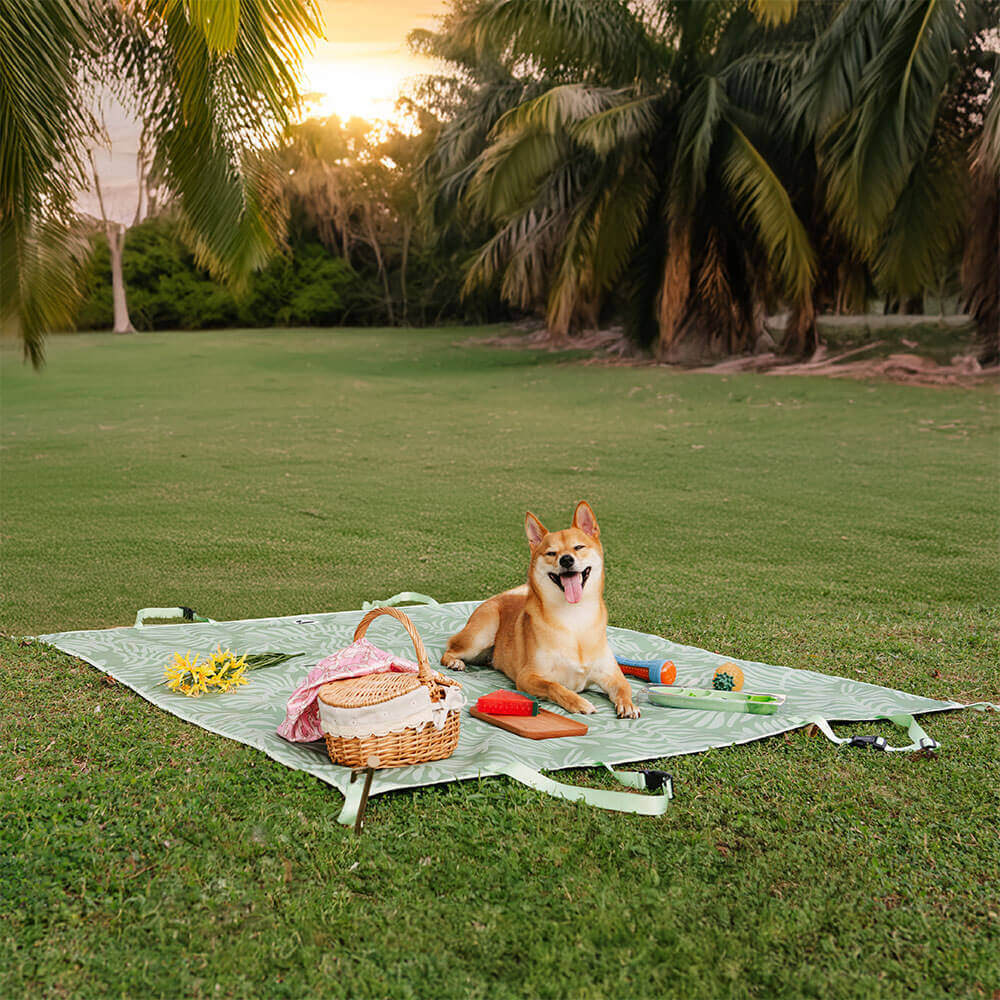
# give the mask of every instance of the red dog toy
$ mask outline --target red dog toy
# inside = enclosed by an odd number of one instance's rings
[[[479,698],[476,704],[476,709],[481,712],[493,715],[522,716],[536,716],[539,711],[538,699],[518,692],[501,689]]]

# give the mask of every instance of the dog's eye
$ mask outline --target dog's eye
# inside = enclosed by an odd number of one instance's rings
[[[577,545],[573,547],[575,551],[578,551],[586,547],[583,545]]]
[[[551,550],[547,552],[544,554],[547,556],[553,556],[557,555],[555,550]]]

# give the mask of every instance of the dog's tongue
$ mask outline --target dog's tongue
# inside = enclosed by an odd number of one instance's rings
[[[566,599],[569,603],[574,604],[578,602],[582,596],[582,575],[579,573],[562,574],[560,579]]]

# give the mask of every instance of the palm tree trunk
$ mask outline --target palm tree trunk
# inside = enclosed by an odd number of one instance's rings
[[[106,227],[110,253],[112,278],[113,304],[113,333],[134,333],[135,329],[129,316],[122,261],[125,235],[125,227],[117,224],[108,223]]]
[[[796,357],[803,357],[813,354],[818,346],[818,339],[815,321],[815,308],[811,298],[793,307],[789,316],[785,337],[782,346],[782,353]]]
[[[658,300],[657,318],[659,331],[658,353],[662,360],[669,356],[687,311],[691,279],[691,261],[690,230],[686,227],[674,226],[671,230],[662,284]]]

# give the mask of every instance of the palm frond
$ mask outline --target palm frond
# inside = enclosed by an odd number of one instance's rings
[[[718,77],[707,74],[702,76],[683,105],[678,126],[677,151],[674,158],[669,195],[670,215],[672,219],[689,218],[694,211],[704,189],[719,122],[728,105],[724,87]]]
[[[768,26],[775,26],[787,23],[796,15],[800,0],[749,0],[750,8],[756,18]]]
[[[886,231],[873,255],[872,267],[877,286],[900,298],[915,296],[935,284],[942,269],[957,260],[967,213],[967,176],[963,149],[938,146],[916,164],[892,211]]]
[[[165,0],[147,0],[143,15],[161,20],[162,34],[153,35],[146,59],[155,64],[155,89],[148,97],[147,127],[157,148],[167,183],[176,194],[200,262],[218,275],[238,285],[264,263],[279,243],[280,226],[271,158],[261,153],[287,126],[298,99],[295,70],[307,40],[319,30],[310,4],[301,0],[215,0],[212,19],[222,19],[226,4],[238,11],[238,30],[231,48],[216,52],[205,31],[215,32],[214,27],[188,17],[184,7]],[[220,32],[211,35],[217,44]]]
[[[804,133],[811,141],[822,138],[836,122],[842,119],[856,102],[865,68],[882,45],[886,30],[886,6],[880,2],[851,2],[842,4],[833,19],[812,46],[799,73],[791,82],[788,100],[788,115],[793,131]]]
[[[85,147],[98,136],[99,125],[87,109],[81,66],[96,55],[85,6],[67,0],[15,0],[0,7],[0,258],[0,325],[22,338],[25,354],[37,367],[43,361],[42,338],[47,329],[69,325],[76,296],[76,286],[62,276],[72,276],[80,245],[72,226],[72,198],[86,182]]]
[[[592,243],[589,252],[595,293],[600,294],[609,289],[619,276],[631,257],[646,223],[656,188],[656,179],[644,157],[624,158],[619,165],[616,178],[607,184],[596,207],[593,223]]]
[[[5,335],[20,335],[25,359],[38,369],[44,362],[44,334],[52,330],[72,329],[80,293],[79,276],[91,252],[90,232],[77,222],[51,217],[22,220],[6,217],[0,221],[0,327]]]
[[[509,111],[500,118],[493,130],[494,137],[506,130],[533,129],[554,134],[564,132],[568,128],[620,104],[626,93],[622,90],[577,83],[555,86],[534,99],[525,101]]]
[[[606,83],[620,85],[659,74],[665,53],[648,31],[644,22],[627,4],[611,0],[485,0],[472,6],[453,22],[451,31],[460,44],[469,43],[480,53],[504,53],[506,60],[526,60],[545,73],[553,71],[579,79],[598,79]]]
[[[730,192],[741,218],[755,230],[760,245],[790,300],[797,303],[810,298],[816,271],[816,257],[806,230],[794,209],[789,194],[769,164],[740,128],[730,121],[731,139],[723,168],[723,179]]]
[[[863,71],[856,102],[847,115],[820,144],[820,163],[827,179],[827,207],[845,234],[864,251],[872,248],[917,160],[925,152],[953,65],[954,53],[964,42],[955,0],[922,0],[904,7],[889,23],[882,46],[872,56]]]
[[[1000,55],[996,61],[996,71],[993,77],[993,84],[983,116],[983,127],[975,145],[973,168],[982,171],[1000,181]]]
[[[509,216],[532,201],[539,181],[557,165],[565,152],[565,141],[556,135],[527,128],[519,130],[507,130],[481,153],[476,174],[470,179],[466,197],[472,209],[487,218],[500,219]]]
[[[640,97],[601,111],[571,126],[570,134],[576,142],[587,147],[599,156],[606,156],[615,150],[648,139],[659,125],[659,117],[656,110],[657,99],[653,97]]]

